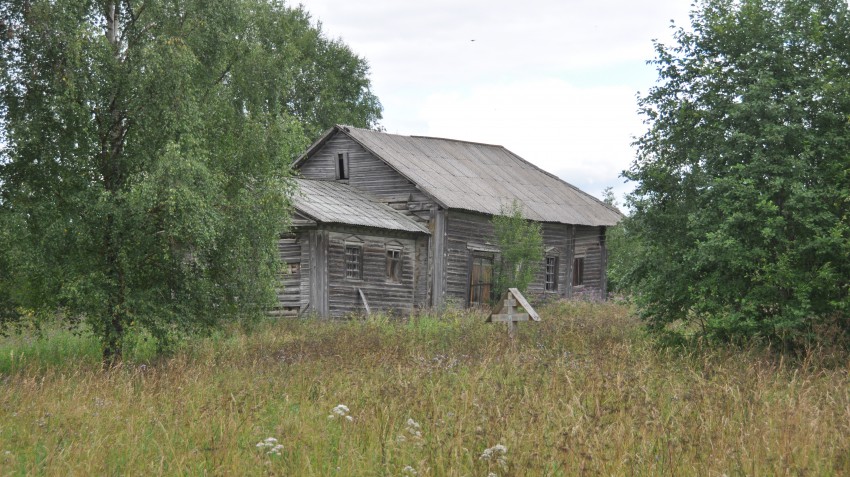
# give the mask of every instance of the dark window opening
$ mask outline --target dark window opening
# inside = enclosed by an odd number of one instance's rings
[[[558,257],[546,257],[545,278],[545,291],[556,291],[558,287]]]
[[[358,280],[362,278],[362,248],[358,246],[346,246],[345,250],[346,278],[349,279],[354,279]]]
[[[492,257],[482,256],[473,256],[470,267],[469,298],[469,306],[479,306],[489,304],[492,298],[493,261]]]
[[[401,282],[401,250],[387,250],[387,261],[386,265],[387,279],[394,282]]]
[[[344,180],[349,178],[348,163],[346,154],[342,153],[337,153],[337,162],[336,166],[337,175],[337,179]]]
[[[584,284],[584,276],[583,278],[584,270],[584,257],[575,257],[573,265],[573,273],[572,286],[579,286]]]
[[[288,270],[288,274],[293,275],[299,274],[300,272],[300,262],[294,262],[292,263],[288,263],[287,266]]]

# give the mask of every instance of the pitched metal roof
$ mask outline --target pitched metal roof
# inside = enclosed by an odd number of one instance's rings
[[[527,218],[538,221],[597,226],[613,226],[624,217],[619,211],[555,176],[537,167],[501,146],[432,137],[395,135],[345,126],[336,126],[312,146],[295,164],[301,163],[337,132],[346,134],[374,155],[381,159],[446,208],[459,209],[497,215],[515,199],[524,206],[523,211]]]
[[[300,178],[295,178],[299,188],[293,199],[295,210],[319,222],[354,225],[412,232],[430,233],[427,228],[387,205],[379,202],[372,196],[346,184],[330,181],[312,180]]]

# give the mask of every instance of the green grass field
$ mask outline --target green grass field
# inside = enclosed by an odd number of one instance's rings
[[[542,323],[521,324],[516,341],[509,341],[504,325],[483,324],[484,315],[458,311],[406,320],[381,318],[346,322],[287,320],[262,324],[248,334],[236,328],[209,338],[190,340],[171,357],[151,359],[142,342],[125,365],[109,371],[100,370],[96,341],[57,330],[40,339],[20,335],[0,340],[0,475],[317,475],[362,476],[691,475],[850,475],[850,382],[846,355],[818,351],[800,363],[760,349],[705,348],[684,352],[658,350],[623,306],[614,304],[560,303],[541,310]]]

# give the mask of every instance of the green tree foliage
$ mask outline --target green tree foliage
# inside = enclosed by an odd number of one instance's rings
[[[517,288],[520,292],[525,293],[529,285],[542,268],[543,252],[543,244],[540,224],[524,218],[521,204],[515,201],[509,206],[503,206],[500,215],[494,216],[491,220],[495,233],[497,244],[501,252],[495,265],[493,291],[494,297],[500,297],[509,288]]]
[[[26,0],[0,4],[0,146],[0,310],[0,319],[7,323],[20,314],[52,316],[58,311],[70,321],[86,320],[102,340],[106,360],[120,358],[123,336],[132,327],[144,328],[164,343],[178,334],[209,328],[221,319],[255,316],[273,300],[278,261],[274,241],[287,223],[291,183],[288,179],[290,160],[320,131],[339,121],[371,128],[380,117],[380,105],[370,91],[366,64],[339,41],[328,40],[301,9],[263,0]]]
[[[650,129],[635,142],[640,152],[625,176],[638,183],[629,203],[633,212],[624,229],[634,238],[631,269],[624,273],[650,326],[658,331],[679,320],[691,323],[703,334],[722,339],[759,336],[774,340],[794,340],[805,337],[821,319],[835,320],[847,331],[850,278],[850,34],[847,3],[843,0],[708,0],[699,2],[691,18],[691,30],[677,29],[675,46],[656,45],[659,82],[638,102]]]

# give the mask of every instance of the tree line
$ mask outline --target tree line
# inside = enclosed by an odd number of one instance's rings
[[[0,5],[0,322],[1,326],[17,322],[24,316],[62,317],[72,325],[83,317],[102,342],[105,361],[120,359],[124,337],[131,328],[145,329],[164,346],[182,334],[215,325],[219,320],[256,315],[273,301],[278,261],[275,242],[289,217],[289,162],[322,132],[337,122],[374,128],[381,116],[381,104],[371,91],[368,64],[340,41],[329,38],[303,8],[262,0],[26,0]]]

